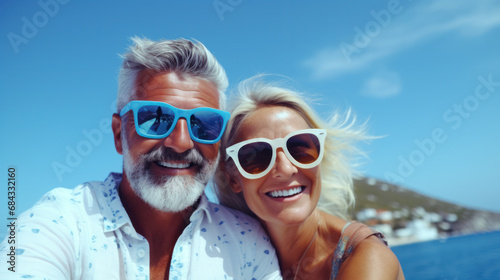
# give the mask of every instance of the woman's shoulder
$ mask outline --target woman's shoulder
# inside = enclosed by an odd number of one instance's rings
[[[403,273],[397,257],[381,238],[381,235],[373,234],[360,240],[352,247],[352,251],[347,259],[343,263],[338,272],[337,279],[404,279]]]
[[[321,218],[327,231],[331,233],[337,233],[340,237],[340,235],[345,228],[349,225],[349,222],[344,219],[341,218],[322,211],[320,211]]]

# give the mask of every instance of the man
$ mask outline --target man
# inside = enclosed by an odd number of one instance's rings
[[[56,189],[46,194],[39,203],[18,218],[17,249],[17,273],[1,271],[0,276],[48,279],[268,279],[280,277],[276,255],[265,232],[256,221],[238,212],[209,202],[203,194],[205,186],[214,173],[219,157],[219,142],[230,114],[222,111],[225,101],[224,92],[228,84],[225,72],[213,56],[202,44],[184,40],[152,42],[146,39],[133,38],[135,45],[125,55],[119,77],[117,113],[113,115],[112,126],[116,151],[123,155],[123,174],[112,173],[104,182],[94,182],[83,184],[72,190]],[[5,258],[9,245],[4,241],[0,258]]]

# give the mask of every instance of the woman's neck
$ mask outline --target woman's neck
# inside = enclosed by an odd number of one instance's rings
[[[283,279],[294,279],[295,274],[298,267],[303,265],[298,263],[302,258],[302,263],[306,257],[307,253],[313,249],[320,220],[319,211],[316,210],[313,214],[308,217],[303,223],[294,225],[288,225],[269,223],[264,223],[273,242],[273,244],[277,252],[283,277]],[[305,263],[310,264],[311,260],[307,259]]]
[[[328,278],[330,273],[332,256],[340,236],[341,227],[338,222],[343,226],[341,219],[332,216],[318,210],[315,210],[303,223],[291,226],[285,226],[282,224],[276,224],[264,223],[272,240],[278,255],[283,279],[294,279],[298,275],[297,279],[306,279],[299,275],[308,275],[307,279],[322,279],[325,277],[318,278],[313,276],[321,275]],[[333,225],[331,219],[340,220]]]

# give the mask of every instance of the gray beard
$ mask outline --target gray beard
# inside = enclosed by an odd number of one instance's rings
[[[124,151],[123,156],[124,171],[134,192],[144,201],[154,208],[164,212],[179,212],[195,204],[202,194],[206,185],[214,173],[218,163],[219,157],[212,161],[207,161],[197,150],[192,149],[182,154],[178,154],[164,147],[163,146],[147,154],[142,155],[134,162],[129,151],[126,139],[122,139]],[[201,167],[196,175],[160,176],[162,177],[152,176],[147,169],[156,161],[167,160],[169,159],[182,160],[193,163]]]

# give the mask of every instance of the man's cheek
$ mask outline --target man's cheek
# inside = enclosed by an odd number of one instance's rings
[[[199,149],[203,157],[208,161],[213,161],[217,158],[219,150],[218,151],[219,145],[217,144],[213,144],[215,145],[205,145]]]

